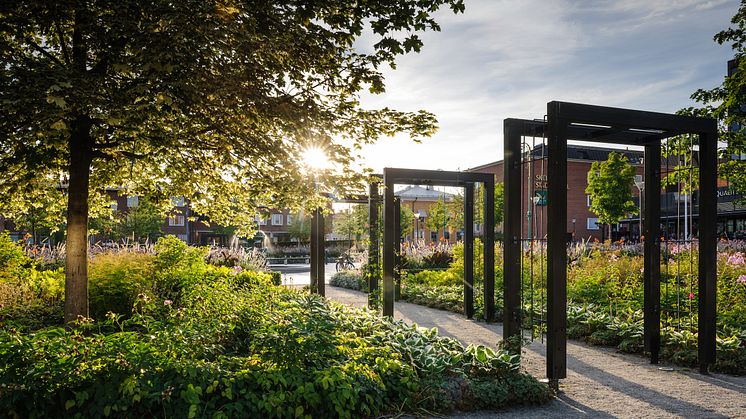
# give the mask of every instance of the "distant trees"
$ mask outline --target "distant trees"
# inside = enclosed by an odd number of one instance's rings
[[[597,215],[601,224],[609,225],[609,237],[611,237],[611,225],[616,224],[628,214],[638,214],[638,208],[632,200],[632,188],[634,184],[635,168],[630,165],[626,156],[620,153],[611,152],[605,162],[593,162],[588,175],[588,185],[585,192],[590,195],[591,202],[590,211]]]
[[[291,222],[288,226],[288,233],[291,238],[296,240],[300,243],[304,243],[310,241],[311,229],[311,217],[308,217],[303,214],[299,214],[292,218]]]

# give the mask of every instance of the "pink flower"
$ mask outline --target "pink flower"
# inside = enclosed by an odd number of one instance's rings
[[[693,293],[689,293],[688,296],[688,297],[691,301],[692,298],[693,300],[694,298],[695,297]]]
[[[241,266],[235,266],[234,269],[234,275],[242,272],[242,270],[243,270]]]
[[[734,266],[741,266],[746,264],[746,259],[745,261],[744,256],[741,252],[737,252],[732,255],[728,257],[728,264]]]
[[[741,284],[746,285],[746,275],[742,275],[744,274],[740,275],[736,281],[737,283]]]
[[[164,306],[170,306],[174,303],[172,302],[174,301],[166,299],[168,300],[164,300]]]

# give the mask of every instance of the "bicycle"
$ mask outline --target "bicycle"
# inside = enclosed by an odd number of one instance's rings
[[[337,258],[336,267],[336,271],[338,272],[342,270],[348,270],[353,269],[356,267],[355,266],[352,259],[348,254],[343,254],[345,255],[341,255]]]

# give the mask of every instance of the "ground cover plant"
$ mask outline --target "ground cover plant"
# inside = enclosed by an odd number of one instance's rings
[[[20,324],[7,311],[0,325],[0,411],[19,417],[67,416],[96,417],[108,416],[269,417],[371,417],[386,413],[508,407],[512,405],[547,401],[550,395],[547,387],[520,371],[517,356],[480,346],[464,347],[459,341],[439,336],[436,331],[385,319],[365,310],[353,309],[300,291],[277,286],[269,273],[205,263],[207,249],[191,248],[174,238],[163,238],[153,248],[153,253],[104,254],[93,258],[91,271],[101,295],[91,299],[104,307],[91,318],[81,318],[71,330],[63,329],[61,305],[54,324]],[[15,281],[26,270],[34,269],[29,258],[7,241],[0,249],[2,281]],[[53,289],[41,284],[41,298]]]
[[[643,351],[642,309],[643,305],[643,269],[642,246],[638,244],[579,243],[569,247],[568,296],[568,333],[571,338],[582,339],[591,344],[615,346],[621,351],[639,353]],[[697,248],[672,242],[663,245],[661,263],[662,357],[680,365],[695,366],[697,358]],[[718,266],[717,361],[712,368],[717,371],[746,375],[746,243],[739,241],[722,241],[718,247]],[[453,261],[446,270],[421,270],[402,274],[401,300],[463,314],[463,246],[456,245]],[[527,248],[523,260],[523,324],[536,336],[541,333],[546,315],[546,262],[544,249],[535,247],[533,257]],[[499,243],[496,247],[496,307],[499,319],[502,308],[502,255]],[[476,319],[482,316],[482,277],[481,260],[475,262],[475,305]],[[481,243],[475,243],[475,257],[480,254]]]

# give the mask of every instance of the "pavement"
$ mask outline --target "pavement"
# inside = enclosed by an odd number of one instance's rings
[[[560,392],[554,400],[542,406],[532,406],[500,411],[455,412],[448,417],[478,419],[497,417],[532,418],[617,418],[746,418],[746,378],[713,373],[706,376],[690,369],[668,364],[651,365],[648,359],[638,355],[620,353],[613,348],[591,346],[577,340],[569,340],[567,347],[568,377],[560,382]],[[502,325],[498,323],[487,323],[466,319],[463,315],[402,302],[395,302],[394,318],[428,328],[437,327],[439,334],[455,338],[466,344],[481,344],[493,347],[502,339]],[[539,339],[524,346],[522,353],[522,368],[537,378],[545,378],[546,346]],[[328,298],[354,306],[367,306],[367,294],[335,287],[327,287],[326,294]]]
[[[282,285],[297,286],[310,285],[310,264],[278,264],[276,265],[269,265],[269,270],[279,272],[282,274]],[[336,271],[336,263],[327,263],[325,266],[325,283],[328,284],[332,276]]]

